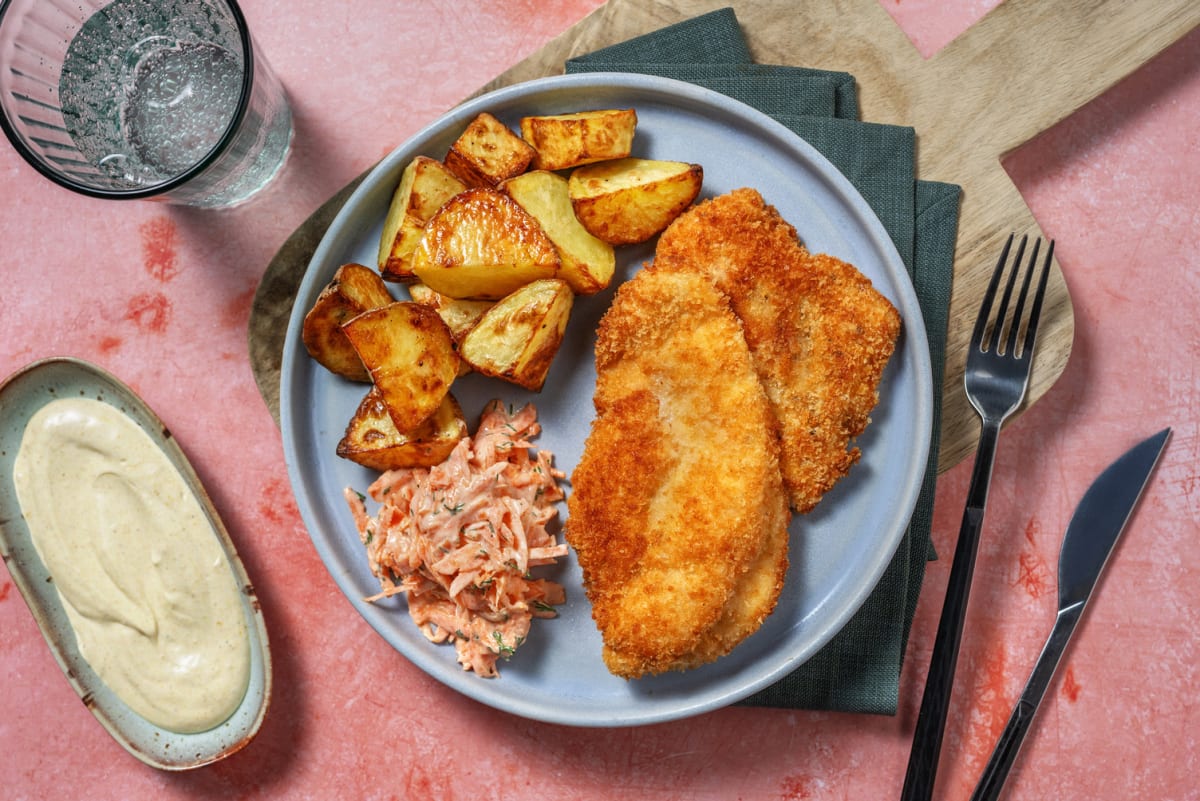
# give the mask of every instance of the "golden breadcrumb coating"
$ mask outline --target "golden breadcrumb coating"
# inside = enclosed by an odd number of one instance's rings
[[[596,623],[604,638],[604,661],[612,673],[629,678],[697,665],[720,657],[758,627],[774,607],[786,568],[788,512],[780,474],[775,423],[737,319],[725,298],[705,276],[685,273],[667,273],[650,267],[622,285],[599,326],[596,350],[597,382],[595,404],[597,412],[580,462],[573,474],[565,538],[576,551]]]
[[[848,472],[861,454],[851,443],[862,433],[878,400],[878,387],[884,369],[895,348],[901,322],[895,307],[852,265],[828,255],[812,254],[799,242],[795,229],[753,189],[740,189],[697,205],[678,218],[660,237],[654,262],[658,269],[707,275],[727,297],[741,322],[759,376],[779,424],[784,479],[794,511],[809,512],[832,486]]]

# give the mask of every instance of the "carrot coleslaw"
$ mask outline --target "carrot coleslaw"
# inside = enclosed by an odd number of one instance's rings
[[[530,576],[531,568],[554,563],[568,551],[545,526],[558,514],[553,504],[564,497],[557,481],[565,476],[551,466],[552,454],[534,450],[529,440],[541,432],[532,403],[512,414],[498,401],[489,402],[474,438],[463,438],[445,462],[433,467],[387,471],[371,484],[366,493],[380,506],[374,516],[368,515],[365,496],[348,487],[344,492],[374,575],[380,580],[382,591],[368,601],[406,593],[409,613],[426,638],[435,643],[454,642],[459,664],[483,677],[497,677],[497,659],[509,657],[528,635],[532,619],[556,616],[555,606],[566,600],[561,584]]]

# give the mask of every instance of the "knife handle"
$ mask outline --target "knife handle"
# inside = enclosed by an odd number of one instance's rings
[[[1017,702],[972,796],[970,801],[997,801],[1047,689],[1055,673],[1069,639],[1082,613],[1084,603],[1077,603],[1058,612],[1055,623],[1023,691]]]
[[[913,743],[900,801],[928,801],[932,796],[960,647],[965,616],[1000,428],[1000,424],[984,420],[969,489],[928,674],[913,739]]]

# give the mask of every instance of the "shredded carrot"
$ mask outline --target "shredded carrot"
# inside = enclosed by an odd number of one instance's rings
[[[367,601],[407,593],[409,614],[430,642],[454,642],[459,664],[483,677],[497,677],[496,659],[509,657],[528,635],[532,617],[555,617],[554,606],[565,602],[563,586],[547,579],[533,578],[529,570],[565,556],[568,548],[546,529],[558,513],[553,504],[564,497],[557,481],[565,476],[551,466],[552,454],[534,450],[529,440],[541,432],[532,403],[514,414],[494,400],[484,410],[475,438],[464,438],[442,465],[387,471],[371,484],[366,494],[380,505],[374,517],[368,514],[363,496],[348,487],[344,493],[374,575],[380,579],[382,591]]]

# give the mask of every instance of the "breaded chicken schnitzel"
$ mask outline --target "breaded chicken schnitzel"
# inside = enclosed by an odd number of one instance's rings
[[[775,422],[737,319],[727,300],[703,274],[667,272],[648,267],[621,286],[599,326],[596,350],[597,385],[594,399],[597,412],[581,460],[573,474],[565,532],[578,557],[593,615],[604,641],[603,658],[611,673],[628,678],[696,666],[725,654],[760,625],[774,607],[787,565],[788,510],[780,472]]]
[[[702,635],[695,648],[668,667],[673,670],[686,670],[711,662],[728,653],[745,638],[759,629],[769,615],[773,612],[783,587],[788,565],[789,534],[788,525],[791,517],[781,483],[778,490],[763,509],[763,528],[764,540],[762,549],[739,580],[718,621]]]
[[[892,304],[854,266],[830,256],[812,254],[800,243],[795,229],[753,189],[739,189],[697,205],[680,216],[659,238],[654,265],[656,269],[706,275],[730,300],[732,309],[741,321],[754,364],[779,425],[784,482],[794,511],[806,513],[857,461],[861,452],[850,444],[862,433],[878,400],[878,386],[900,330],[900,316]]]

